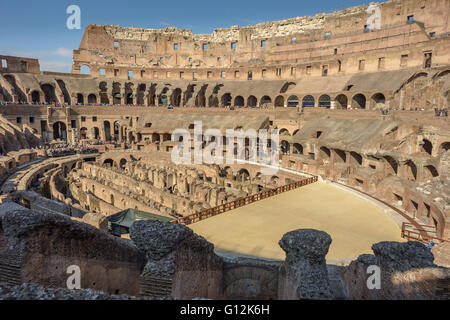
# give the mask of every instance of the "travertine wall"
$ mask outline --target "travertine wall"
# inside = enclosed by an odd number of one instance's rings
[[[117,238],[86,224],[73,221],[67,216],[15,208],[2,213],[0,217],[2,238],[6,237],[6,241],[0,249],[0,264],[4,266],[9,264],[19,266],[20,282],[33,282],[56,288],[64,288],[68,279],[67,268],[72,265],[79,265],[81,272],[81,288],[91,288],[106,291],[110,293],[126,293],[132,295],[139,295],[138,277],[143,267],[144,260],[134,245],[129,241]]]
[[[234,26],[229,28],[217,29],[210,35],[194,34],[190,31],[171,27],[163,29],[144,29],[105,25],[88,25],[78,50],[74,50],[73,73],[79,73],[82,65],[89,66],[93,76],[99,76],[102,68],[107,78],[127,79],[129,70],[133,72],[133,78],[142,80],[155,79],[222,79],[247,80],[250,71],[253,79],[294,79],[298,77],[320,75],[326,69],[329,74],[360,72],[360,60],[364,60],[364,71],[395,70],[406,67],[424,67],[424,51],[433,51],[433,65],[448,64],[448,41],[443,40],[449,30],[446,13],[450,8],[450,1],[422,0],[399,0],[372,4],[370,9],[366,6],[358,6],[328,14],[318,14],[313,17],[300,17],[243,27]],[[365,33],[365,26],[369,24],[374,14],[379,12],[380,24]],[[401,61],[401,55],[408,55],[406,66]],[[407,23],[410,16],[414,17],[414,23]]]

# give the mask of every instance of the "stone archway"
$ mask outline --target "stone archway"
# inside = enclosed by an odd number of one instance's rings
[[[356,94],[352,99],[352,108],[355,109],[359,108],[361,109],[365,109],[366,107],[366,97],[362,94]]]
[[[384,109],[385,107],[386,101],[385,96],[381,93],[377,93],[371,96],[371,109]]]
[[[58,139],[67,140],[67,127],[65,123],[60,121],[53,123],[53,139],[58,140]]]
[[[284,107],[284,97],[282,96],[277,96],[275,100],[275,107]]]

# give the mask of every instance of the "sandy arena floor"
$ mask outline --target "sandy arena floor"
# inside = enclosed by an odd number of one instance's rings
[[[313,184],[269,198],[194,224],[189,227],[195,232],[214,244],[219,251],[232,252],[252,256],[283,260],[285,256],[284,251],[279,247],[278,242],[285,233],[296,229],[311,228],[325,231],[331,235],[333,240],[326,260],[347,260],[364,253],[372,253],[371,245],[381,241],[404,241],[400,236],[400,229],[391,218],[375,205],[350,193],[327,184],[317,182]]]

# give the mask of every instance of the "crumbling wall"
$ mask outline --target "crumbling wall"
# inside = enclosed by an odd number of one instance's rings
[[[436,266],[433,262],[434,258],[433,255],[427,247],[421,243],[411,241],[406,243],[392,242],[380,242],[371,247],[375,255],[363,255],[349,265],[343,276],[343,282],[348,294],[348,298],[360,300],[375,299],[389,300],[422,299],[450,299],[450,269]],[[368,270],[368,266],[378,266],[380,269],[380,284],[379,289],[375,288],[369,290],[368,281],[375,285],[374,278],[368,279],[374,275],[373,270]]]
[[[140,291],[143,296],[147,295],[158,296],[170,295],[175,298],[180,299],[205,298],[216,299],[221,298],[222,266],[221,259],[214,252],[214,246],[185,226],[158,221],[137,221],[131,226],[130,235],[132,240],[140,250],[146,253],[147,262],[143,271],[141,285],[144,284]],[[164,281],[165,288],[160,287]],[[142,290],[147,291],[142,294]]]
[[[73,265],[79,266],[81,273],[81,287],[106,291],[110,293],[126,293],[132,295],[139,295],[138,279],[144,264],[144,257],[134,245],[129,241],[117,238],[86,224],[73,221],[68,217],[62,215],[31,211],[26,209],[20,210],[16,209],[6,213],[1,217],[2,222],[3,234],[8,242],[0,252],[0,260],[4,262],[13,261],[20,269],[20,282],[35,282],[52,288],[64,288],[68,279],[67,268]]]

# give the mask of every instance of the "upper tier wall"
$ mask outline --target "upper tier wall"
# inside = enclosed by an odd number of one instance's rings
[[[247,79],[248,73],[254,71],[252,76],[270,79],[295,77],[306,74],[319,75],[325,70],[329,73],[354,73],[362,71],[393,70],[408,67],[422,67],[424,63],[424,52],[432,50],[433,54],[432,66],[448,64],[448,48],[445,40],[449,31],[447,13],[450,9],[450,0],[402,0],[375,4],[370,7],[358,6],[328,14],[319,14],[313,17],[300,17],[279,21],[263,23],[253,26],[217,29],[211,34],[193,34],[191,30],[173,28],[149,29],[94,25],[88,25],[78,50],[74,50],[72,73],[80,73],[81,65],[89,66],[93,75],[100,75],[100,70],[109,78],[128,78],[128,71],[133,71],[133,77],[140,79],[190,78],[209,79]],[[370,25],[371,18],[379,9],[380,15],[379,26],[373,25],[371,32],[366,32],[366,25]],[[157,69],[162,69],[171,75],[157,74]],[[400,59],[408,54],[406,66]],[[198,74],[186,73],[190,69],[198,70]],[[258,66],[268,70],[250,70]],[[412,15],[414,23],[407,23]],[[361,70],[360,59],[364,65]]]

